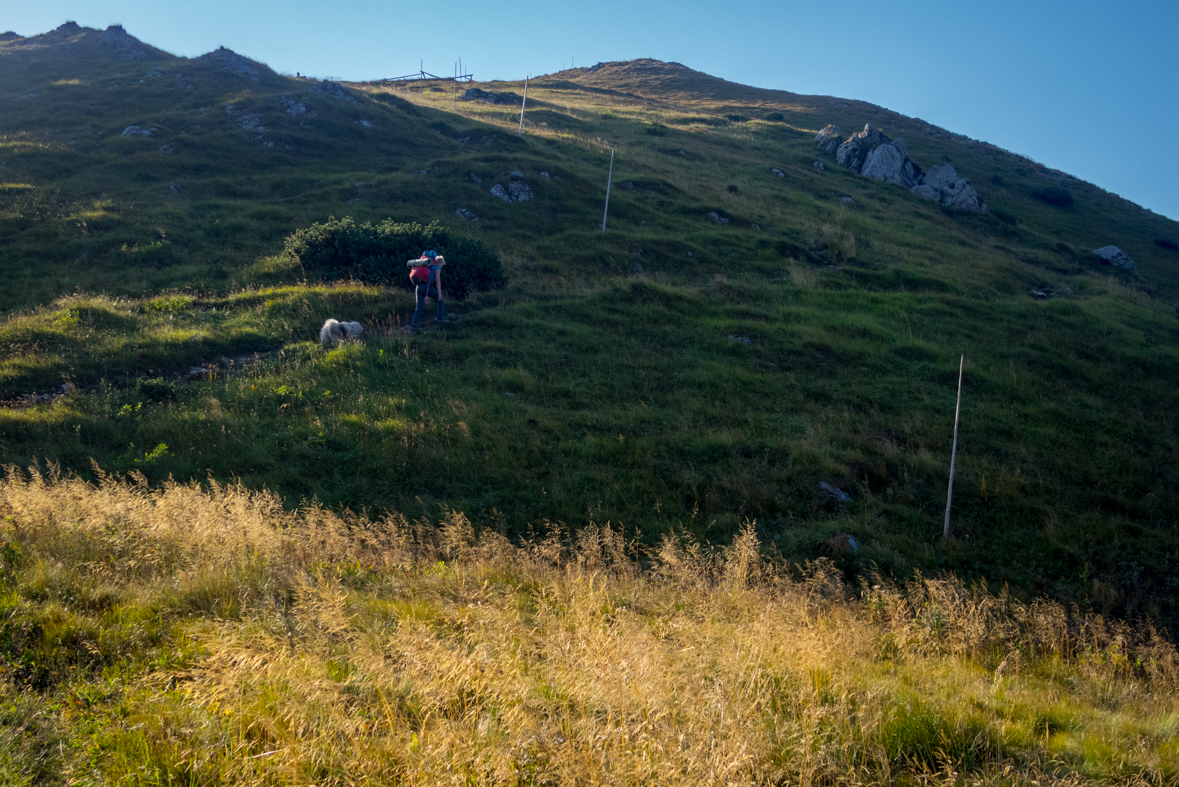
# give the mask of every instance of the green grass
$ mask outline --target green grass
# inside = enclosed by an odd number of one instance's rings
[[[64,60],[52,48],[0,58],[5,83],[21,87],[0,97],[0,260],[0,401],[0,462],[142,472],[149,481],[217,478],[276,491],[289,506],[310,499],[335,507],[434,516],[445,506],[517,535],[548,520],[577,528],[589,520],[618,522],[649,544],[674,527],[723,543],[745,518],[756,519],[763,538],[796,559],[832,556],[849,578],[871,571],[946,571],[1011,587],[1025,599],[1044,593],[1107,613],[1176,621],[1176,384],[1179,380],[1179,257],[1154,239],[1176,237],[1175,223],[1009,153],[867,105],[734,86],[682,68],[639,62],[553,75],[530,83],[525,135],[515,135],[518,111],[469,101],[452,108],[449,90],[350,85],[355,102],[335,99],[318,84],[267,73],[256,83],[203,63],[167,57],[128,64],[87,49],[87,33],[57,31],[79,54]],[[395,332],[414,308],[408,290],[305,284],[306,272],[280,252],[289,233],[334,215],[364,221],[438,221],[499,251],[511,285],[451,306],[459,321],[410,340]],[[847,132],[868,120],[908,140],[910,153],[925,169],[948,159],[976,184],[991,212],[959,214],[840,169],[813,146],[813,130],[835,121]],[[967,359],[952,542],[940,543],[959,354]],[[325,353],[314,339],[327,316],[366,322],[369,341]],[[1116,242],[1139,263],[1133,276],[1102,266],[1088,250]],[[537,198],[508,205],[487,192],[520,170]],[[616,154],[608,233],[598,231],[610,151]],[[1063,209],[1033,196],[1059,179],[1076,200]],[[264,361],[226,375],[221,359],[261,352]],[[831,503],[818,483],[834,483],[855,498],[846,508]],[[30,406],[26,397],[66,385],[72,394]],[[119,136],[131,124],[160,129],[150,138]],[[239,119],[259,113],[267,131],[243,131]],[[839,535],[854,534],[860,550],[840,550]],[[288,115],[284,98],[318,114]],[[458,220],[456,208],[473,210],[479,222]]]

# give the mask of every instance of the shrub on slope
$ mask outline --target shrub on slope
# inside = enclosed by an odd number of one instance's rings
[[[444,286],[447,294],[460,300],[472,291],[485,291],[507,284],[500,259],[493,251],[477,241],[456,236],[435,222],[425,226],[417,223],[399,224],[388,219],[378,224],[369,223],[359,224],[351,217],[333,218],[296,231],[286,239],[284,253],[299,260],[307,277],[324,280],[348,278],[371,284],[397,284],[410,287],[405,261],[418,257],[424,249],[432,249],[448,258]]]

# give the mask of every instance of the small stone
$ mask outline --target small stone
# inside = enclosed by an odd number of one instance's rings
[[[547,179],[551,178],[550,177],[549,173],[546,171],[539,171],[538,174],[543,177]]]
[[[1039,290],[1029,290],[1029,294],[1033,297],[1037,299],[1046,299],[1049,297],[1047,293]]]
[[[854,202],[853,198],[848,195],[841,195],[840,200],[843,204],[848,205],[852,204]]]
[[[465,208],[460,208],[455,211],[456,215],[468,221],[478,221],[477,215]]]
[[[842,490],[826,482],[819,482],[820,489],[827,493],[832,499],[841,504],[852,503],[852,498]]]
[[[753,341],[750,337],[738,335],[728,335],[729,341],[749,346],[753,345]]]
[[[721,216],[716,212],[710,212],[705,215],[716,223],[724,225],[725,224],[730,224],[729,219]]]
[[[478,177],[475,173],[472,172],[467,174],[467,180],[472,183],[477,184],[482,184],[482,179]]]
[[[509,180],[523,180],[525,176],[524,176],[522,172],[518,171],[512,171],[509,175]]]
[[[750,226],[751,229],[756,230],[761,230],[761,229],[760,225],[756,223],[752,223]]]
[[[636,263],[634,264],[634,268],[635,272],[640,273],[643,271],[643,267],[641,263]]]
[[[511,202],[513,201],[507,190],[502,184],[496,184],[490,189],[490,193],[500,199],[506,202]]]
[[[150,136],[156,129],[144,129],[140,127],[132,125],[125,128],[122,133],[122,136]]]
[[[363,120],[358,121],[362,126],[366,128],[370,128],[374,126],[373,125],[370,121],[361,119]]]
[[[181,192],[181,188],[177,185],[174,184],[169,187],[171,192],[175,194],[179,194]]]
[[[817,160],[813,162],[812,166],[819,171],[824,171],[825,167],[822,161]]]
[[[780,169],[775,167],[770,169],[771,173],[780,177],[783,178],[786,176],[784,171]]]

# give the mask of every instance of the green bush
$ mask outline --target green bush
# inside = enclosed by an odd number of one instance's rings
[[[1074,199],[1070,192],[1062,188],[1053,187],[1032,192],[1032,196],[1046,203],[1059,207],[1067,207],[1074,203]]]
[[[1154,243],[1160,247],[1174,251],[1179,251],[1179,244],[1169,239],[1160,238],[1154,240]]]
[[[448,260],[443,280],[445,295],[460,300],[471,292],[489,290],[507,284],[500,259],[493,251],[477,241],[456,236],[436,222],[425,226],[416,223],[399,224],[387,219],[380,223],[357,224],[351,216],[338,219],[331,217],[327,222],[295,231],[286,240],[283,253],[299,261],[306,277],[315,280],[351,279],[371,284],[394,285],[411,288],[406,261],[418,257],[423,250],[432,249]]]

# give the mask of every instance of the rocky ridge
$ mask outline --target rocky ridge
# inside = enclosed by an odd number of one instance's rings
[[[907,155],[907,147],[902,137],[894,140],[868,122],[863,129],[845,140],[837,126],[829,125],[818,132],[815,141],[823,151],[834,154],[838,164],[870,179],[903,186],[915,195],[955,209],[985,213],[987,208],[968,178],[959,177],[953,166],[946,164],[936,166],[926,173]]]

